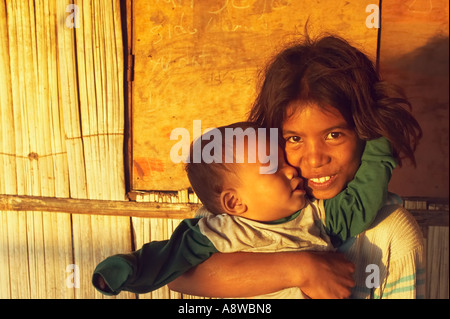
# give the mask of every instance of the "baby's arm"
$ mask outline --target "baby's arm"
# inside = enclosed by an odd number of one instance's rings
[[[129,254],[122,254],[111,256],[98,264],[93,274],[92,283],[102,293],[108,295],[116,295],[124,290],[139,293],[146,293],[162,287],[193,267],[199,264],[210,257],[213,253],[217,252],[214,246],[200,231],[197,224],[200,219],[186,219],[180,223],[171,236],[170,240],[156,241],[144,244],[141,249]]]
[[[386,138],[382,137],[377,139],[367,141],[364,151],[361,158],[361,164],[353,180],[349,182],[346,188],[334,198],[324,201],[326,218],[326,227],[331,236],[343,241],[360,233],[369,227],[375,218],[378,211],[383,205],[387,198],[388,183],[392,175],[392,170],[396,167],[396,162],[392,155],[391,147]]]

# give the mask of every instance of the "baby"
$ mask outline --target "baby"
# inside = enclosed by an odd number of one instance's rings
[[[242,122],[214,129],[222,134],[213,134],[221,137],[221,150],[213,156],[215,160],[189,160],[186,169],[191,185],[207,211],[206,217],[183,220],[168,240],[146,243],[141,249],[129,254],[114,255],[101,262],[96,268],[93,275],[93,285],[105,295],[115,295],[125,290],[137,293],[150,292],[168,283],[217,252],[261,252],[315,250],[333,250],[330,238],[343,241],[364,231],[371,223],[387,198],[387,186],[396,163],[391,153],[390,143],[384,138],[367,141],[359,169],[354,178],[341,193],[329,200],[308,200],[302,181],[296,169],[286,163],[283,150],[277,146],[277,168],[265,170],[271,164],[260,160],[261,155],[278,141],[272,141],[252,123]],[[273,294],[257,297],[278,298],[305,298],[300,289],[294,287]],[[249,138],[225,139],[226,128],[255,133],[255,143]],[[198,138],[191,146],[190,159],[194,158],[194,150],[204,151],[207,145],[203,138]],[[232,161],[225,154],[232,154]]]

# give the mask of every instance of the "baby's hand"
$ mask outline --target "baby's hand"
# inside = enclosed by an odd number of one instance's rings
[[[102,276],[98,275],[97,275],[95,279],[95,284],[100,290],[104,291],[108,291],[110,290],[108,286]]]

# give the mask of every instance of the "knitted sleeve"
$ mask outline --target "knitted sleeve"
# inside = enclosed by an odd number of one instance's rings
[[[405,299],[424,298],[425,292],[425,268],[423,255],[424,251],[423,237],[419,227],[413,216],[401,206],[395,205],[389,205],[382,208],[370,228],[352,240],[347,242],[351,245],[344,244],[339,249],[356,266],[354,277],[356,285],[352,291],[352,298],[361,299]]]
[[[389,266],[389,276],[385,279],[387,279],[380,288],[375,290],[373,298],[392,299],[425,299],[425,268],[422,257],[423,253],[423,247],[417,247],[401,258],[390,263]]]
[[[390,221],[390,241],[388,246],[389,250],[384,253],[389,253],[389,258],[385,260],[387,272],[385,279],[381,284],[379,289],[375,289],[373,298],[392,299],[421,299],[425,298],[425,271],[423,238],[419,227],[413,216],[402,207],[392,214],[388,220]]]

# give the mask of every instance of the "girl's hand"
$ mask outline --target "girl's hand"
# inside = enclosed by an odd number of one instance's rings
[[[301,257],[305,260],[299,266],[300,271],[299,278],[299,286],[302,291],[312,299],[342,299],[347,298],[351,295],[351,290],[355,285],[353,278],[353,274],[355,270],[355,266],[345,258],[343,254],[334,252],[307,252],[309,253]]]

